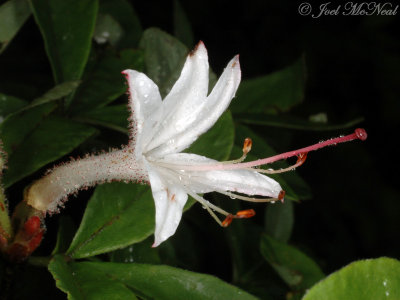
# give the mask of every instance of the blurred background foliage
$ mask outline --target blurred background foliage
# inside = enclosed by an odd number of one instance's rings
[[[216,276],[262,299],[300,298],[304,291],[325,276],[356,260],[386,256],[399,258],[400,204],[395,162],[400,110],[399,97],[400,42],[398,36],[398,16],[322,16],[316,19],[298,14],[298,3],[291,1],[133,1],[121,0],[79,1],[13,0],[19,16],[12,28],[0,28],[0,133],[9,161],[3,181],[11,212],[22,197],[22,190],[49,167],[66,159],[65,154],[73,156],[118,146],[127,142],[126,86],[119,71],[130,68],[145,72],[159,85],[164,96],[177,77],[188,50],[202,39],[208,49],[213,83],[231,58],[239,52],[242,71],[242,83],[230,108],[210,134],[193,146],[193,152],[221,159],[239,156],[243,138],[253,137],[252,157],[262,157],[302,147],[320,140],[350,132],[357,126],[367,129],[369,137],[365,143],[355,142],[310,153],[305,165],[292,173],[278,177],[287,192],[287,201],[282,205],[246,205],[212,195],[208,197],[231,211],[252,207],[258,212],[254,219],[233,223],[228,229],[221,229],[198,204],[186,212],[175,236],[157,249],[150,249],[151,243],[153,205],[147,188],[133,185],[107,185],[79,193],[77,199],[71,199],[61,213],[47,218],[47,232],[44,241],[34,255],[41,258],[65,252],[75,259],[87,258],[85,262],[74,261],[68,264],[57,255],[49,268],[61,289],[80,300],[73,282],[82,282],[84,292],[94,298],[100,281],[104,287],[102,296],[117,295],[124,299],[135,294],[140,297],[160,297],[155,286],[148,288],[136,278],[119,279],[124,270],[109,269],[103,262],[122,262],[137,268],[130,271],[145,277],[153,270],[130,263],[163,264]],[[10,268],[6,262],[1,262],[2,291],[11,299],[26,299],[33,293],[39,297],[66,298],[55,287],[53,277],[41,266],[42,260],[32,258],[29,263]],[[174,275],[204,282],[221,293],[207,295],[235,295],[242,299],[234,288],[197,274],[180,273],[182,269],[157,269],[161,281]],[[118,190],[123,204],[133,192],[137,197],[131,213],[110,209],[100,213],[99,206]],[[120,216],[125,227],[111,229],[91,239],[97,227],[102,227],[108,213]],[[395,261],[383,260],[369,269],[388,274],[386,263],[396,265]],[[0,0],[0,24],[6,24],[8,2]],[[113,277],[113,283],[96,276],[101,272]],[[170,284],[171,290],[191,293]],[[127,231],[138,224],[137,233]],[[367,266],[350,265],[357,270]],[[314,9],[323,2],[312,2]],[[346,275],[353,281],[350,270]]]

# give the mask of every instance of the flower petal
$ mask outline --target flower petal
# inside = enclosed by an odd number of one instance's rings
[[[271,178],[255,171],[247,170],[210,170],[206,171],[186,170],[184,166],[191,166],[191,168],[205,164],[209,165],[216,164],[220,164],[219,162],[199,155],[187,153],[178,153],[165,156],[162,161],[164,163],[173,164],[177,167],[177,171],[182,173],[181,180],[182,184],[188,186],[194,193],[204,193],[214,191],[227,191],[243,193],[249,195],[257,195],[277,198],[282,189],[278,182]],[[179,171],[179,165],[182,165],[182,169],[185,172]]]
[[[156,212],[155,240],[153,246],[154,248],[174,234],[181,219],[183,208],[188,198],[186,192],[177,185],[168,183],[165,174],[161,174],[154,168],[147,164],[148,174],[151,186],[153,197],[155,202]]]
[[[178,134],[183,132],[197,120],[197,116],[204,108],[208,90],[209,72],[208,58],[207,51],[203,43],[199,42],[195,49],[188,56],[179,78],[163,102],[163,113],[161,125],[150,143],[146,148],[147,151],[156,148],[161,145],[166,143]]]
[[[141,155],[142,151],[142,145],[146,144],[147,140],[151,139],[152,135],[151,131],[159,121],[162,115],[161,104],[162,102],[158,87],[154,82],[143,73],[128,69],[122,72],[126,77],[129,87],[129,104],[131,115],[129,118],[131,128],[130,129],[130,140],[136,150],[137,154]]]
[[[190,115],[195,119],[190,123],[190,127],[174,136],[169,134],[169,140],[150,152],[151,156],[157,157],[161,157],[167,154],[179,152],[185,149],[189,146],[202,134],[212,127],[224,111],[226,110],[235,94],[240,82],[241,76],[239,57],[235,56],[229,63],[210,94],[203,105],[202,104],[200,110],[196,109],[194,114]],[[186,120],[183,116],[179,116],[181,119]],[[197,107],[200,104],[197,104],[193,107]]]

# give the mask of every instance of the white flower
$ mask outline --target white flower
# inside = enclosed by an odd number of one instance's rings
[[[134,149],[134,154],[137,162],[143,165],[147,172],[156,207],[155,247],[174,234],[182,216],[182,211],[189,195],[202,203],[205,207],[225,213],[202,198],[199,194],[215,191],[224,193],[229,191],[252,195],[257,195],[277,198],[282,189],[276,181],[253,170],[219,170],[215,166],[219,165],[216,161],[196,154],[180,153],[187,148],[202,134],[211,128],[229,105],[240,83],[241,75],[238,55],[230,61],[210,94],[208,96],[209,69],[207,52],[204,45],[201,41],[192,53],[188,56],[180,76],[168,95],[162,101],[157,85],[144,74],[133,70],[127,70],[123,72],[127,78],[129,86],[132,128],[131,133],[132,141],[129,147]],[[201,166],[206,166],[205,170],[201,170]]]
[[[42,178],[31,185],[24,194],[26,202],[40,212],[56,212],[63,200],[80,189],[97,184],[118,180],[137,182],[145,181],[150,183],[156,207],[155,247],[174,234],[181,219],[183,208],[189,195],[201,203],[221,226],[228,226],[233,218],[246,218],[255,215],[253,210],[240,211],[234,215],[227,212],[204,199],[201,194],[215,191],[231,197],[254,202],[272,202],[283,199],[284,192],[276,181],[262,174],[282,173],[291,170],[303,163],[308,152],[327,146],[356,139],[366,140],[367,135],[363,129],[358,129],[352,134],[322,142],[305,148],[250,162],[242,162],[251,148],[251,140],[246,138],[243,149],[243,156],[239,159],[226,162],[219,162],[196,154],[182,153],[188,147],[202,134],[212,127],[229,105],[240,83],[241,74],[238,55],[230,61],[209,96],[208,94],[209,70],[207,52],[201,41],[192,53],[188,56],[179,78],[167,96],[162,100],[157,85],[144,74],[133,70],[123,71],[128,80],[130,97],[129,106],[131,111],[130,122],[130,143],[122,148],[98,155],[93,155],[58,166],[51,170]],[[254,168],[293,156],[298,156],[297,163],[287,168],[276,171]],[[214,211],[226,216],[222,223]],[[261,196],[265,198],[246,197],[240,194]]]

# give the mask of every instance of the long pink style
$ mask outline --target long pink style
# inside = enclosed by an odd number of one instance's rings
[[[281,154],[266,158],[244,163],[235,163],[225,164],[221,163],[211,164],[207,164],[195,166],[184,166],[185,170],[207,171],[210,170],[224,170],[245,169],[259,166],[268,164],[291,157],[296,156],[307,154],[308,152],[317,150],[331,145],[335,145],[357,139],[364,141],[367,139],[367,134],[365,130],[361,128],[358,128],[351,134],[345,136],[334,138],[306,147],[297,150],[286,152]]]

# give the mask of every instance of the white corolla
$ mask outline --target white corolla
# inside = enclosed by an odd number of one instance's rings
[[[202,134],[211,128],[229,105],[240,83],[241,73],[238,55],[230,61],[210,94],[208,96],[209,70],[207,51],[204,45],[201,41],[187,58],[180,76],[168,95],[162,101],[157,85],[143,73],[131,70],[124,71],[129,85],[132,132],[131,130],[132,141],[129,147],[133,148],[136,161],[144,166],[148,175],[156,207],[155,247],[174,233],[182,216],[182,211],[189,194],[211,210],[220,210],[202,198],[199,194],[215,191],[220,192],[237,192],[250,195],[258,195],[277,198],[282,189],[276,181],[253,170],[224,170],[224,165],[214,160],[194,154],[181,153],[187,148]]]
[[[191,153],[181,153],[187,148],[202,134],[211,128],[229,105],[240,83],[241,73],[238,55],[234,57],[228,64],[210,94],[208,96],[209,70],[207,50],[201,41],[187,58],[179,78],[163,101],[157,85],[144,74],[133,70],[124,70],[129,85],[130,133],[130,143],[121,149],[72,161],[54,168],[45,176],[32,184],[25,194],[26,201],[37,210],[45,212],[54,212],[63,200],[80,189],[100,183],[118,180],[149,183],[151,187],[156,209],[155,240],[153,246],[157,246],[174,234],[181,219],[183,209],[189,195],[202,204],[220,225],[227,226],[235,218],[246,218],[254,215],[254,211],[250,209],[231,214],[204,199],[201,194],[215,191],[234,198],[255,202],[272,202],[283,199],[284,192],[276,181],[262,174],[278,173],[291,170],[304,162],[308,152],[325,146],[356,139],[366,139],[365,130],[358,129],[351,135],[330,140],[311,146],[272,157],[249,162],[242,162],[251,147],[251,140],[246,138],[243,149],[243,156],[237,160],[222,162]],[[298,156],[297,163],[288,168],[275,171],[255,168],[285,158]],[[215,211],[225,216],[223,222],[216,216]]]

